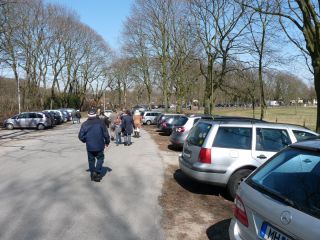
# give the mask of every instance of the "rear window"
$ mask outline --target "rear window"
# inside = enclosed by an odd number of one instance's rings
[[[261,128],[257,128],[256,131],[256,150],[261,151],[266,151],[277,152],[292,143],[289,136],[287,130],[283,129],[279,129]]]
[[[252,129],[253,128],[233,127],[220,127],[215,138],[213,145],[215,147],[227,148],[246,149],[251,149]]]
[[[183,126],[188,120],[188,118],[183,116],[181,117],[175,121],[175,125],[178,126]]]
[[[297,149],[289,147],[270,161],[248,179],[247,183],[255,189],[276,199],[283,202],[288,205],[315,217],[320,219],[320,157],[319,153],[306,150]]]
[[[293,130],[293,132],[297,140],[297,141],[301,141],[312,138],[315,138],[317,135],[307,132],[303,131],[295,130]]]
[[[202,146],[204,141],[210,130],[212,126],[211,124],[207,123],[200,122],[192,128],[188,136],[188,143],[192,145],[198,146]]]

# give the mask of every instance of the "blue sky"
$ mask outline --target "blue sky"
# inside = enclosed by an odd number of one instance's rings
[[[101,35],[112,48],[116,49],[120,46],[119,43],[123,23],[129,15],[131,5],[134,0],[45,0],[45,2],[50,3],[57,3],[68,8],[75,10],[80,17],[81,22],[85,23]]]

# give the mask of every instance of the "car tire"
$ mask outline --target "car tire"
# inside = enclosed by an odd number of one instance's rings
[[[37,129],[40,130],[44,130],[45,128],[46,127],[42,124],[38,124]]]
[[[230,178],[228,183],[227,188],[229,194],[232,198],[233,199],[235,198],[238,187],[243,180],[253,171],[249,169],[241,169],[232,174]]]
[[[146,123],[147,125],[151,125],[151,121],[149,120],[147,120]]]
[[[10,124],[6,124],[6,129],[11,130],[14,128],[13,124],[9,123]]]

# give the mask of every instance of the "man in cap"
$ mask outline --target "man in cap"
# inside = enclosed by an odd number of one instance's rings
[[[102,167],[104,160],[104,148],[109,146],[110,141],[110,137],[105,125],[97,116],[97,112],[95,108],[91,108],[88,112],[88,120],[83,123],[80,130],[78,137],[83,143],[86,143],[86,147],[88,156],[88,160],[89,168],[91,179],[93,181],[99,182],[102,177]]]

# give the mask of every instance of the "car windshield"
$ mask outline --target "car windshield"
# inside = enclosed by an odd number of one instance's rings
[[[177,126],[182,126],[188,121],[188,117],[183,116],[179,117],[179,118],[175,120],[174,124]]]
[[[189,135],[188,136],[187,140],[189,144],[198,146],[202,146],[206,137],[210,130],[212,126],[211,124],[202,122],[200,122],[192,128]]]
[[[281,152],[249,178],[246,182],[255,189],[280,201],[288,205],[315,217],[320,219],[320,153],[290,147]]]

